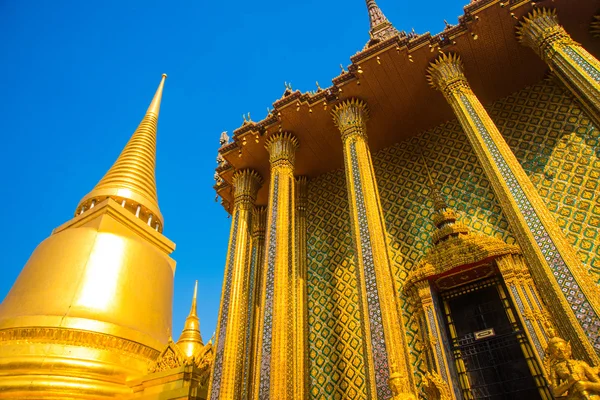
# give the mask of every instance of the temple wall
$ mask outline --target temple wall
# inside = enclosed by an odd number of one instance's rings
[[[553,81],[544,81],[496,102],[488,107],[488,111],[533,182],[586,264],[600,278],[600,249],[598,228],[600,224],[600,201],[597,193],[600,174],[600,151],[598,132],[568,93]],[[490,185],[459,123],[453,120],[374,154],[373,158],[388,235],[388,242],[399,287],[430,246],[430,235],[434,228],[430,218],[433,205],[428,195],[427,177],[420,154],[425,158],[437,184],[451,206],[459,213],[461,220],[474,232],[498,237],[509,243],[515,242]],[[366,382],[363,372],[362,337],[352,240],[344,171],[338,170],[309,181],[308,234],[309,382],[311,399],[366,399]],[[422,355],[422,345],[416,333],[418,328],[410,304],[401,300],[413,367],[420,385],[420,375],[426,371]]]

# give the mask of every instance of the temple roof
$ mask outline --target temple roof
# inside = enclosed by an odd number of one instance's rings
[[[600,42],[592,38],[589,27],[600,7],[600,0],[558,0],[537,2],[512,0],[477,0],[467,5],[457,25],[448,25],[440,34],[405,35],[401,33],[367,47],[350,58],[351,63],[346,70],[332,80],[332,85],[314,92],[303,92],[287,89],[283,96],[273,103],[273,110],[261,121],[247,121],[233,132],[232,142],[224,144],[218,151],[224,160],[216,170],[219,176],[215,188],[226,209],[231,212],[233,196],[231,184],[234,171],[244,168],[254,169],[269,183],[269,157],[264,145],[267,137],[276,132],[285,131],[292,132],[299,140],[300,146],[296,156],[296,174],[312,177],[343,167],[343,151],[339,132],[334,125],[330,112],[335,104],[349,98],[358,98],[368,103],[371,117],[367,125],[370,149],[374,152],[410,138],[422,132],[455,118],[450,107],[440,93],[430,88],[426,77],[427,66],[441,53],[455,52],[462,57],[469,83],[483,104],[488,104],[541,80],[547,71],[547,66],[532,50],[520,44],[515,34],[517,25],[534,7],[541,6],[556,8],[560,22],[575,40],[579,42],[593,54],[600,54]],[[267,205],[268,183],[259,190],[257,205]]]

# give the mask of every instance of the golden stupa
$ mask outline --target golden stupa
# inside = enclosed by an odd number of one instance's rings
[[[73,219],[55,229],[52,234],[36,248],[14,285],[0,306],[0,398],[95,398],[127,395],[133,393],[126,381],[145,375],[171,337],[173,282],[176,262],[169,257],[176,245],[162,235],[163,221],[158,205],[155,172],[157,124],[166,75],[163,75],[155,95],[143,119],[115,163],[90,193],[80,201]],[[186,354],[203,347],[195,312],[195,300],[182,339]]]

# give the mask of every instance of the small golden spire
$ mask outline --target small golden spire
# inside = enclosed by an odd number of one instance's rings
[[[197,295],[198,281],[196,280],[190,313],[186,319],[182,333],[177,343],[177,344],[186,355],[187,357],[191,357],[198,353],[204,346],[204,344],[201,336],[199,319],[197,315]]]
[[[153,227],[162,232],[163,222],[158,203],[155,177],[157,125],[164,84],[167,75],[163,73],[161,81],[143,119],[118,158],[113,165],[92,191],[81,200],[76,211],[76,215],[90,208],[91,204],[111,198],[145,220]]]
[[[431,191],[431,198],[434,203],[434,208],[436,212],[439,212],[448,209],[448,206],[440,191],[438,189],[432,177],[425,158],[421,153],[421,158],[427,174]]]

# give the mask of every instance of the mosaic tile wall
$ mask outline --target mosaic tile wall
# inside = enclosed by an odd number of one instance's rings
[[[309,333],[309,392],[312,399],[367,399],[363,353],[363,335],[361,331],[360,315],[354,255],[344,171],[340,170],[309,182],[308,190],[307,227]]]
[[[575,101],[563,88],[559,83],[549,80],[519,92],[492,105],[489,109],[490,114],[541,195],[571,242],[578,250],[582,260],[596,277],[595,281],[600,281],[600,200],[599,192],[600,168],[600,133],[579,107]]]
[[[543,82],[490,105],[488,110],[519,160],[587,265],[600,275],[600,250],[598,229],[600,225],[600,201],[597,194],[600,177],[600,157],[599,135],[570,96],[553,82]],[[458,121],[450,121],[411,139],[378,152],[373,157],[388,235],[388,242],[399,286],[430,247],[430,235],[434,228],[430,220],[433,204],[428,195],[427,175],[419,154],[423,154],[438,186],[442,191],[450,206],[457,210],[461,219],[473,232],[499,237],[509,243],[515,242],[488,181]],[[308,231],[309,327],[310,363],[310,391],[312,399],[366,399],[360,316],[344,170],[338,170],[309,181]],[[423,348],[417,334],[418,324],[409,303],[401,302],[413,367],[418,385],[426,367],[422,356]]]

